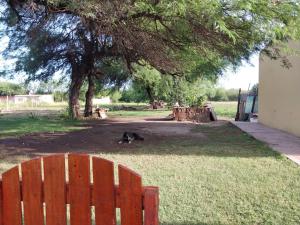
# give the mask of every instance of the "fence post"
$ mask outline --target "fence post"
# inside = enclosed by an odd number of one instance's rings
[[[0,178],[0,225],[3,225],[3,198],[2,195],[3,197],[2,191],[3,193],[2,188],[2,181]]]
[[[235,119],[235,121],[239,121],[240,119],[240,110],[241,96],[241,88],[239,89],[238,100],[237,111]]]

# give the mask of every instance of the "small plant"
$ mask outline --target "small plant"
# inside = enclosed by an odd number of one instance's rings
[[[61,113],[59,116],[61,119],[66,120],[77,120],[71,116],[71,112],[69,106],[65,107],[65,108]]]
[[[29,116],[28,117],[29,119],[34,120],[39,120],[40,118],[38,114],[33,112],[30,112]]]

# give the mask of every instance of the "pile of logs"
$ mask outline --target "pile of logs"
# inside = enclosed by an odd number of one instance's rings
[[[178,121],[191,121],[201,123],[205,123],[218,120],[217,119],[217,118],[213,108],[208,106],[203,106],[205,107],[174,107],[173,110],[173,115],[175,120]]]

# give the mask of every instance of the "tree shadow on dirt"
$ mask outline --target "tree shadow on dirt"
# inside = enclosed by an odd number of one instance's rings
[[[189,123],[178,123],[171,121],[152,121],[142,120],[135,122],[124,120],[108,120],[104,121],[89,121],[85,122],[85,129],[66,133],[61,132],[51,133],[37,133],[14,138],[0,139],[0,156],[20,156],[25,155],[32,157],[48,154],[61,153],[87,153],[91,154],[110,153],[144,155],[202,155],[222,157],[281,157],[280,154],[271,150],[264,144],[255,140],[238,129],[228,122],[217,125],[214,124],[200,125]],[[131,144],[117,144],[125,131],[138,133],[146,139],[142,142],[136,141]]]

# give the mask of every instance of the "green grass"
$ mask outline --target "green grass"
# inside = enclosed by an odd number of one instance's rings
[[[4,115],[0,116],[0,138],[8,137],[13,136],[18,136],[31,133],[46,132],[66,132],[81,129],[85,129],[81,126],[82,121],[71,120],[60,118],[61,111],[56,110],[52,110],[48,108],[44,112],[40,112],[40,110],[34,110],[26,109],[26,112],[18,113],[19,112]],[[108,115],[110,118],[121,117],[164,117],[169,115],[172,111],[158,110],[126,111],[121,110],[116,111],[109,111]]]
[[[156,143],[151,144],[137,143],[137,147],[119,152],[105,153],[98,153],[97,155],[128,166],[142,175],[144,185],[154,185],[160,187],[160,219],[161,225],[234,225],[245,224],[249,225],[270,224],[298,225],[300,220],[300,168],[292,162],[278,154],[262,143],[255,140],[231,125],[213,127],[197,125],[192,132],[204,134],[204,138],[166,138]],[[64,131],[77,129],[78,122],[47,118],[32,119],[32,118],[0,119],[0,131],[8,135],[28,132],[49,130]],[[0,173],[27,158],[21,154],[17,156],[1,156]]]
[[[31,133],[46,132],[66,132],[81,129],[84,127],[80,127],[81,122],[79,121],[61,119],[57,117],[48,117],[44,116],[34,117],[24,116],[22,117],[0,117],[0,138],[11,136],[18,136]]]
[[[145,146],[141,144],[138,149],[127,152],[113,153],[109,154],[105,153],[98,155],[128,166],[141,174],[145,185],[156,185],[160,187],[160,220],[162,225],[205,225],[274,224],[297,225],[300,220],[300,168],[293,163],[270,149],[265,145],[255,140],[231,125],[220,127],[207,127],[199,125],[194,131],[204,133],[207,138],[196,140],[179,139],[171,141],[166,139],[165,143]]]
[[[231,118],[235,118],[237,109],[237,102],[212,102],[212,104],[214,107],[215,111],[219,117]]]
[[[107,108],[110,110],[109,115],[114,116],[128,117],[151,116],[166,116],[170,114],[172,110],[158,110],[156,111],[146,110],[147,104],[143,103],[113,103],[106,105],[101,105],[102,108]],[[37,111],[42,110],[64,110],[68,107],[66,102],[59,102],[52,104],[42,104],[34,106],[29,103],[24,104],[20,105],[15,105],[11,104],[9,107],[10,110],[33,110]],[[212,102],[216,112],[219,117],[234,118],[236,114],[237,102]],[[128,111],[122,110],[122,107],[133,107],[138,109],[140,111]],[[6,109],[6,104],[0,104],[0,109]],[[85,104],[81,103],[82,107]]]
[[[172,113],[171,110],[166,109],[164,110],[145,110],[146,105],[144,104],[139,104],[133,103],[123,104],[119,103],[117,104],[106,105],[102,106],[102,107],[111,109],[110,110],[108,114],[108,115],[114,117],[143,117],[156,116],[158,117],[163,116],[163,117],[167,116]],[[236,114],[237,106],[237,102],[211,102],[216,112],[218,117],[230,119],[235,118]],[[129,107],[131,106],[136,108],[140,110],[136,111],[130,111],[120,110],[122,106],[126,106]]]
[[[117,111],[109,111],[108,114],[109,117],[165,117],[172,113],[171,110],[152,110],[134,111],[128,111],[121,110]]]

